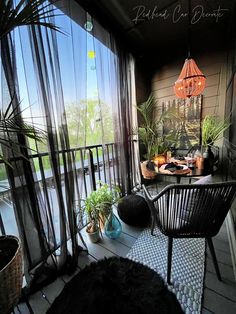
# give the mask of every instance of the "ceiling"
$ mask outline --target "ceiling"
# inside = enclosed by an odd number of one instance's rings
[[[138,57],[147,56],[151,57],[157,54],[163,58],[171,58],[172,54],[176,55],[185,53],[187,56],[188,46],[188,31],[190,28],[190,43],[191,51],[214,49],[223,47],[231,41],[234,34],[235,12],[235,0],[157,0],[76,0],[102,24],[113,31],[116,37],[131,51]],[[188,13],[189,11],[188,7],[189,1],[191,6],[191,23],[189,23]]]

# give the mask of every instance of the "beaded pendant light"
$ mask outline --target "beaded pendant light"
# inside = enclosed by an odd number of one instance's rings
[[[191,58],[190,54],[190,46],[189,48],[188,58],[185,61],[184,65],[178,79],[175,83],[174,87],[174,91],[177,97],[185,99],[185,98],[189,98],[192,96],[196,96],[200,94],[201,94],[205,87],[205,84],[206,78],[200,70],[193,59]],[[188,41],[189,47],[190,45],[190,41],[191,35],[190,37],[191,15],[191,9],[190,0],[189,1],[189,11],[188,15],[189,19],[188,36]]]
[[[192,58],[187,58],[189,59],[186,59],[178,80],[175,82],[174,89],[176,96],[180,98],[189,98],[192,96],[196,96],[200,94],[201,94],[205,87],[205,83],[206,79],[205,77],[199,69],[195,62]]]

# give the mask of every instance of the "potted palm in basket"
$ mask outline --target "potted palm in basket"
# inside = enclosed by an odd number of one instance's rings
[[[145,159],[141,164],[141,169],[143,177],[147,179],[151,179],[156,176],[156,172],[149,169],[151,164],[154,169],[154,164],[152,164],[154,157],[158,157],[163,164],[165,161],[165,154],[173,143],[174,143],[175,139],[172,134],[165,136],[162,135],[164,121],[171,118],[174,119],[178,119],[178,116],[174,108],[170,108],[170,109],[158,115],[156,111],[157,109],[157,101],[151,93],[146,101],[137,106],[137,110],[140,117],[140,121],[138,129],[134,131],[134,134],[138,134],[141,149],[143,147],[146,153],[142,155]]]
[[[11,100],[9,104],[4,111],[0,111],[0,143],[3,152],[8,152],[12,155],[17,151],[17,156],[27,159],[20,151],[31,148],[26,145],[22,146],[18,141],[19,136],[33,139],[40,142],[44,137],[44,132],[25,122],[21,117],[20,102],[17,91],[18,87],[11,77],[9,77],[13,67],[11,63],[15,62],[7,54],[10,50],[9,43],[11,40],[11,31],[20,26],[27,25],[41,25],[56,30],[60,30],[53,24],[45,21],[48,14],[52,17],[53,11],[45,1],[33,0],[22,0],[16,5],[14,1],[6,0],[0,0],[0,45],[1,61],[4,72],[2,76],[5,76]],[[21,245],[19,239],[14,236],[7,235],[5,236],[0,236],[0,313],[3,314],[9,313],[18,302],[21,292],[23,276],[23,271]],[[11,159],[6,158],[3,153],[0,157],[7,167],[13,167]]]

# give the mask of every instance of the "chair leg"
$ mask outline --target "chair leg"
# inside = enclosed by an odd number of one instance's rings
[[[221,277],[219,268],[218,263],[217,261],[215,252],[214,247],[212,240],[212,238],[207,238],[207,242],[210,250],[214,265],[218,280],[221,281],[222,281],[222,278]]]
[[[174,238],[168,237],[168,254],[167,269],[167,282],[170,286],[171,282],[170,281],[171,277],[171,271],[172,255],[173,239]]]
[[[153,216],[151,213],[151,235],[154,236],[154,231],[155,227],[157,224],[155,213]]]
[[[153,237],[154,233],[155,221],[155,220],[153,216],[151,218],[151,234]]]

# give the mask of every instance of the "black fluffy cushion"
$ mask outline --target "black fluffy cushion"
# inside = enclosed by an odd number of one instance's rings
[[[118,204],[118,209],[117,209],[120,219],[125,223],[132,226],[142,227],[146,227],[149,224],[150,220],[150,211],[147,203],[143,197],[138,195],[129,195],[124,197],[123,197],[121,201]]]
[[[149,268],[141,264],[137,263],[125,258],[112,257],[110,258],[91,263],[75,276],[65,287],[59,297],[58,296],[46,314],[96,314],[100,313],[109,314],[148,314],[152,313],[159,314],[172,314],[184,313],[181,308],[174,294],[168,290],[161,277],[155,272]]]

